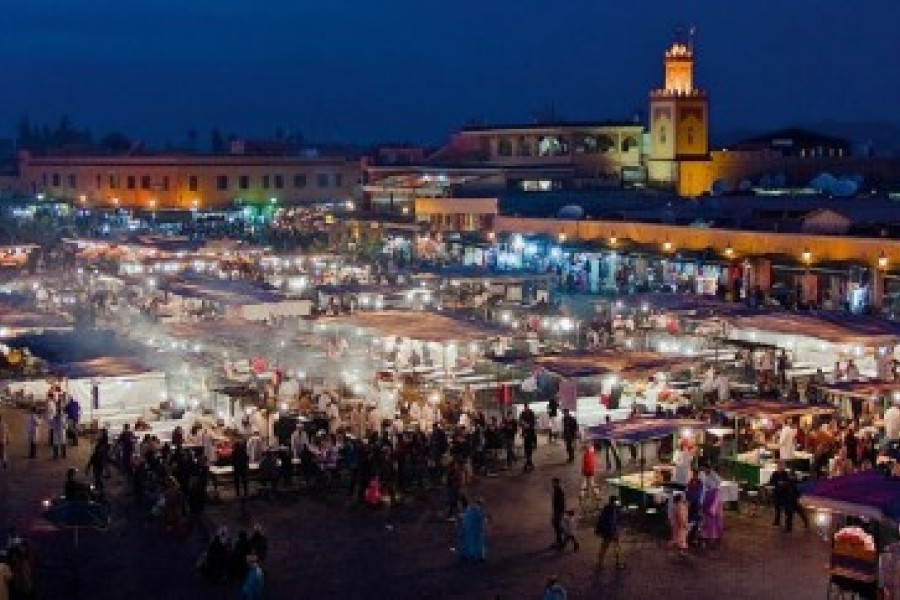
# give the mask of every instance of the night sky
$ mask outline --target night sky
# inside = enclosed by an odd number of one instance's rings
[[[120,129],[155,143],[183,141],[188,128],[197,128],[203,141],[211,127],[248,136],[271,136],[277,127],[303,132],[307,139],[367,143],[375,141],[439,141],[466,121],[503,122],[529,121],[540,107],[550,104],[566,119],[624,119],[646,109],[647,90],[662,83],[661,57],[678,24],[696,24],[700,83],[711,92],[714,131],[753,130],[828,120],[900,122],[900,0],[638,0],[629,2],[608,0],[317,0],[20,0],[4,3],[0,46],[5,84],[0,99],[0,134],[12,135],[17,119],[26,112],[36,121],[55,120],[63,113],[96,130]]]

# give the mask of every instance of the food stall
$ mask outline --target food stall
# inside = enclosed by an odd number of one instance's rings
[[[586,425],[604,423],[607,417],[614,421],[623,419],[635,412],[653,412],[674,413],[690,403],[686,390],[673,388],[668,383],[681,373],[692,373],[703,363],[699,358],[668,355],[651,352],[599,350],[594,352],[552,356],[544,356],[534,359],[534,364],[556,375],[564,381],[576,387],[574,406],[563,406],[574,410],[580,422]]]
[[[821,533],[831,542],[832,550],[827,569],[829,577],[829,598],[835,592],[853,593],[860,598],[877,598],[880,586],[896,579],[896,559],[882,554],[888,545],[897,540],[897,527],[900,520],[900,478],[881,470],[869,470],[827,479],[818,480],[801,488],[801,506],[815,511],[815,522]],[[879,570],[879,559],[883,561]]]
[[[900,396],[900,382],[876,380],[869,381],[837,382],[813,385],[821,401],[835,407],[841,416],[850,418],[857,414],[861,416],[872,415],[883,412],[890,404],[890,400]]]
[[[672,437],[692,440],[695,446],[707,425],[705,422],[692,419],[678,419],[645,417],[610,423],[586,428],[586,439],[594,443],[601,442],[608,443],[615,458],[618,476],[607,479],[608,484],[618,489],[619,496],[624,506],[654,506],[664,503],[671,495],[672,490],[679,486],[673,482],[675,466],[661,460],[658,450],[655,457],[659,463],[650,469],[646,468],[645,447],[647,443]],[[639,472],[622,475],[622,464],[617,451],[617,445],[638,446]],[[720,486],[724,502],[736,501],[738,492],[737,483],[725,481]]]
[[[758,434],[755,441],[760,436],[765,437],[766,430],[790,418],[800,419],[803,424],[818,415],[829,415],[833,413],[832,408],[820,406],[764,400],[748,400],[717,405],[714,409],[716,413],[734,422],[735,440],[740,440],[739,430],[742,424]],[[736,480],[752,485],[766,485],[777,467],[777,444],[768,441],[741,452],[738,446],[733,455],[725,459],[731,466],[732,475]],[[806,472],[810,471],[812,456],[809,452],[797,450],[791,462],[792,467]]]

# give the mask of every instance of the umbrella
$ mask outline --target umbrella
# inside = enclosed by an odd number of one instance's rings
[[[75,549],[78,547],[78,530],[84,528],[103,530],[107,528],[110,522],[109,509],[106,505],[90,501],[72,501],[64,500],[53,504],[44,512],[43,517],[59,529],[69,528],[74,530]]]

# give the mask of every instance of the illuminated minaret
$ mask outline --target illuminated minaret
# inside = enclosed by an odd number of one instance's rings
[[[648,175],[651,183],[666,185],[677,184],[680,162],[695,160],[706,160],[708,156],[708,98],[705,91],[694,86],[694,59],[693,30],[686,41],[678,39],[667,50],[664,57],[665,80],[663,88],[652,90],[650,94],[650,162],[648,166]]]

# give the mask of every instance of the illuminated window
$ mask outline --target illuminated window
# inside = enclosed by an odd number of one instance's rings
[[[228,189],[229,183],[227,175],[219,175],[216,179],[216,184],[217,190],[224,191]]]
[[[249,189],[249,176],[245,175],[240,175],[239,178],[239,187],[241,190],[245,190]]]
[[[293,178],[294,186],[296,188],[305,188],[307,184],[307,176],[304,174],[295,174]]]

